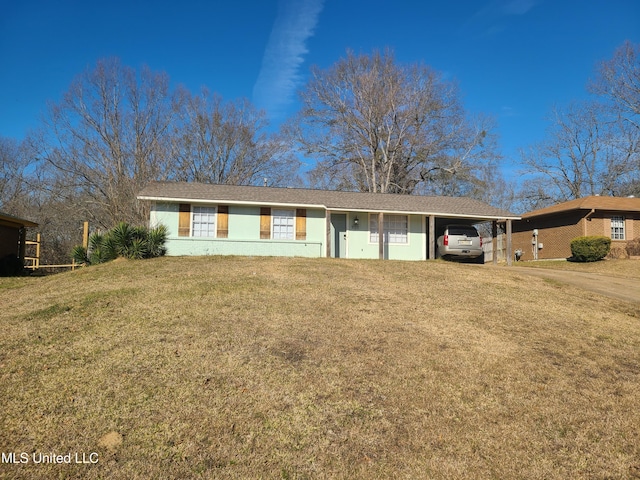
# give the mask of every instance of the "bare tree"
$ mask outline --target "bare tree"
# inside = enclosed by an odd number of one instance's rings
[[[538,199],[530,199],[533,204],[544,204],[560,202],[595,194],[620,195],[623,181],[638,177],[637,162],[637,155],[640,138],[635,129],[611,114],[604,105],[593,102],[572,103],[567,109],[554,108],[551,118],[551,123],[547,139],[523,154],[525,173],[533,175],[533,181],[527,189],[531,195],[538,191]]]
[[[598,67],[596,78],[587,85],[591,92],[597,94],[600,98],[580,103],[576,102],[563,109],[556,108],[552,113],[548,138],[523,154],[523,161],[526,167],[525,173],[532,174],[520,196],[526,199],[528,204],[539,206],[595,194],[620,195],[640,195],[640,46],[627,42],[617,49],[611,59],[601,63]]]
[[[55,197],[52,192],[67,187],[63,185],[50,184],[56,180],[42,175],[36,164],[31,160],[33,156],[26,142],[19,142],[10,138],[0,137],[0,211],[37,222],[39,227],[30,228],[27,233],[27,239],[35,240],[37,232],[42,234],[40,255],[41,263],[46,264],[68,263],[70,248],[82,240],[82,222],[76,218],[76,205],[81,203],[79,198],[72,201],[64,201]],[[27,253],[32,256],[36,253],[34,246]]]
[[[399,65],[389,51],[370,55],[356,55],[351,52],[328,69],[312,68],[310,80],[301,95],[303,107],[286,129],[295,140],[303,155],[317,158],[317,165],[311,172],[310,179],[324,186],[370,192],[423,193],[467,193],[481,186],[479,171],[494,168],[498,157],[493,150],[494,142],[490,122],[485,119],[474,123],[469,121],[461,105],[455,84],[444,81],[438,73],[423,65]]]
[[[640,144],[637,134],[640,130],[640,44],[634,44],[627,41],[615,51],[612,58],[601,63],[598,68],[596,78],[589,85],[589,90],[607,100],[611,111],[611,115],[617,116],[622,133],[620,137],[623,143],[626,139],[633,139],[625,145],[625,152],[635,151],[635,173],[620,182],[620,193],[624,195],[631,195],[640,196]]]
[[[204,182],[220,184],[245,185],[263,183],[265,177],[271,185],[291,184],[297,177],[298,163],[291,155],[287,144],[276,135],[267,133],[268,123],[264,112],[258,110],[246,99],[233,102],[226,102],[217,94],[212,95],[205,88],[200,95],[192,96],[187,92],[181,91],[184,99],[179,122],[175,126],[172,153],[177,162],[174,177],[179,180]]]
[[[611,59],[603,62],[599,65],[596,78],[589,85],[590,91],[607,98],[619,109],[625,119],[640,130],[640,44],[634,44],[627,41],[617,49]]]
[[[168,176],[172,168],[167,163],[169,148],[169,135],[176,107],[169,90],[167,75],[142,68],[139,77],[133,69],[121,65],[117,59],[99,61],[93,70],[89,70],[75,79],[60,103],[51,104],[42,129],[30,138],[32,147],[44,164],[40,168],[53,167],[51,172],[55,182],[57,199],[71,201],[83,200],[76,207],[79,214],[106,228],[120,221],[139,223],[145,220],[145,213],[136,205],[136,194],[148,181]]]
[[[25,193],[24,175],[28,162],[24,150],[19,143],[15,139],[6,137],[0,137],[0,208],[7,213],[16,213],[14,205]]]

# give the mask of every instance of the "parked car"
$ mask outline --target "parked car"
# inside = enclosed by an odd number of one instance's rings
[[[475,227],[468,225],[446,225],[444,233],[437,238],[436,257],[440,257],[454,259],[474,259],[479,263],[484,263],[484,253],[482,247],[482,239]]]

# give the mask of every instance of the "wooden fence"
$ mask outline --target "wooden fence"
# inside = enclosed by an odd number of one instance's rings
[[[500,232],[496,238],[497,250],[497,261],[502,262],[506,260],[506,235]],[[483,245],[484,257],[485,263],[489,263],[493,261],[493,250],[494,246],[492,237],[482,237]]]
[[[41,234],[37,233],[35,241],[26,240],[25,245],[33,251],[33,256],[24,256],[25,268],[33,271],[41,269],[71,268],[72,271],[85,264],[77,264],[74,259],[71,264],[40,264],[41,240]]]

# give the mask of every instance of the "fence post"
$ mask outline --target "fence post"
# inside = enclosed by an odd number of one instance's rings
[[[88,247],[89,225],[89,221],[85,221],[83,225],[83,247],[86,251]]]
[[[37,232],[36,239],[36,254],[35,265],[36,269],[39,268],[40,264],[40,258],[41,238],[41,234]]]

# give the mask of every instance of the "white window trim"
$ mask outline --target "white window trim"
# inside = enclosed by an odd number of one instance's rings
[[[611,222],[610,229],[611,227],[610,235],[611,239],[617,241],[624,241],[626,238],[626,230],[625,217],[620,215],[616,215],[611,217]],[[614,237],[614,228],[619,229],[615,235],[621,235],[621,238]]]
[[[217,238],[218,212],[217,205],[206,205],[192,204],[191,207],[190,235],[191,238],[204,239],[208,239]],[[213,210],[213,235],[210,236],[194,235],[194,227],[195,221],[194,221],[196,213],[195,210],[197,208],[205,208]]]
[[[410,232],[410,228],[411,216],[404,214],[383,214],[383,221],[389,217],[405,217],[407,222],[406,237],[406,242],[393,242],[385,241],[385,245],[404,246],[409,246],[411,237]],[[368,245],[377,245],[380,243],[377,241],[371,241],[372,233],[374,233],[377,235],[378,231],[372,232],[371,227],[374,221],[377,225],[378,213],[369,213],[368,236]],[[388,241],[388,232],[385,230],[386,235],[385,236]]]

